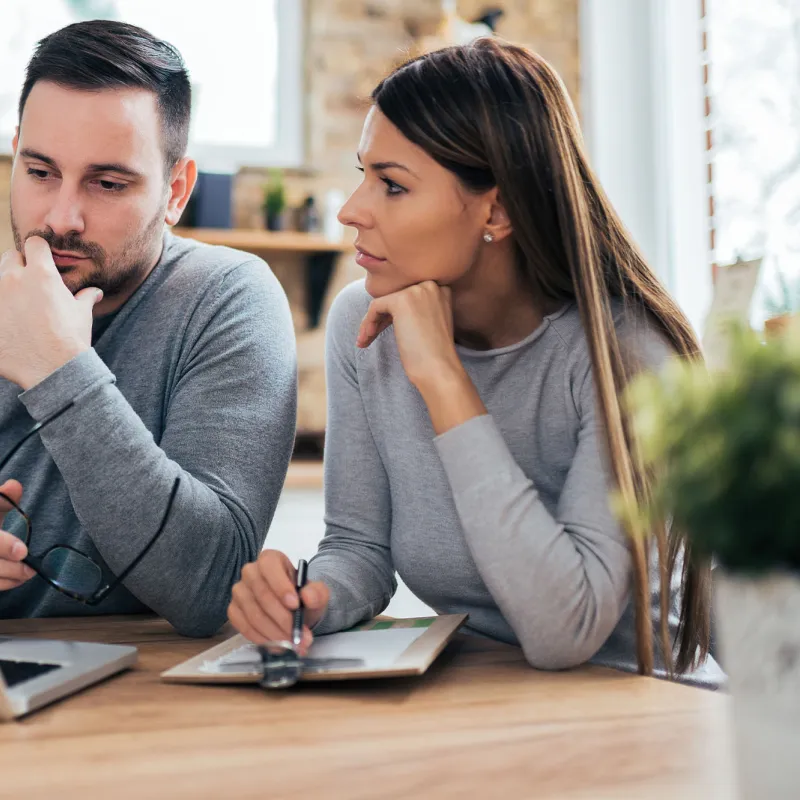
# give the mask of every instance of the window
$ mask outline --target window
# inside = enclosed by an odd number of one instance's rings
[[[712,107],[716,258],[719,264],[732,263],[738,256],[746,260],[762,258],[761,277],[753,305],[752,323],[759,327],[765,318],[776,312],[770,300],[777,301],[782,294],[779,275],[786,279],[796,310],[800,285],[800,4],[795,0],[714,0],[708,4],[708,26]]]
[[[592,162],[608,194],[647,259],[682,308],[698,334],[702,334],[712,294],[704,114],[702,91],[702,65],[700,0],[580,0],[583,125]]]
[[[189,151],[198,161],[200,168],[212,171],[233,171],[241,165],[298,166],[303,162],[302,109],[302,4],[296,0],[227,0],[223,3],[200,3],[195,0],[36,0],[4,0],[0,13],[0,151],[8,152],[17,120],[17,103],[26,65],[38,40],[69,23],[89,19],[115,19],[138,25],[175,45],[185,60],[193,85],[193,117]]]

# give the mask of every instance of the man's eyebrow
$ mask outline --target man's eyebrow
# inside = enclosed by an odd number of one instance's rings
[[[101,163],[89,164],[87,172],[94,173],[113,172],[126,177],[135,178],[141,178],[142,174],[119,162],[109,162],[107,163]],[[40,161],[55,169],[58,168],[57,162],[52,158],[38,151],[29,148],[24,148],[19,154],[24,157]]]
[[[87,171],[95,173],[112,172],[131,178],[141,178],[142,174],[123,164],[118,162],[110,162],[108,163],[100,163],[90,164]]]
[[[384,161],[382,162],[374,162],[370,164],[370,168],[377,171],[393,168],[402,170],[407,172],[413,176],[418,177],[410,168],[398,162],[388,161]],[[357,154],[358,161],[363,164],[363,162],[360,154]]]
[[[58,168],[55,160],[41,153],[30,148],[25,148],[20,152],[20,156],[41,161],[46,164],[54,168]]]

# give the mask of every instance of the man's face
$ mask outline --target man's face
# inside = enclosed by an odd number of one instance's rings
[[[130,295],[150,271],[160,255],[164,226],[171,186],[165,175],[162,131],[155,94],[143,89],[75,90],[44,81],[35,84],[27,100],[14,145],[14,160],[11,184],[11,221],[16,247],[21,251],[25,239],[34,234],[46,239],[66,286],[74,293],[91,285],[104,290],[104,302]]]

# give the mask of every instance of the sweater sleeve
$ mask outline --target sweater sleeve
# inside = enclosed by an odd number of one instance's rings
[[[331,598],[325,615],[315,627],[315,633],[322,634],[342,630],[382,612],[391,600],[397,587],[390,546],[391,507],[388,477],[370,428],[370,424],[359,389],[355,340],[361,315],[355,286],[342,291],[332,306],[326,328],[326,377],[328,397],[328,419],[325,449],[324,477],[326,530],[318,552],[309,564],[309,579],[324,581],[331,590]]]
[[[164,532],[124,584],[140,600],[187,635],[210,635],[224,622],[231,588],[245,563],[257,557],[276,506],[290,458],[296,413],[296,359],[292,325],[285,294],[262,262],[253,261],[233,269],[202,301],[195,315],[197,324],[175,334],[184,336],[182,364],[172,384],[161,438],[158,443],[117,387],[114,376],[94,350],[85,352],[20,396],[23,403],[37,422],[73,403],[73,407],[41,431],[41,437],[65,481],[76,515],[112,571],[118,575],[143,549],[157,529],[175,478],[180,476],[181,485]]]
[[[583,663],[593,657],[617,626],[628,601],[633,564],[626,536],[611,510],[608,497],[611,481],[601,442],[589,356],[577,360],[573,377],[573,399],[580,419],[575,452],[554,514],[546,508],[534,485],[515,461],[491,416],[485,415],[469,421],[435,439],[436,446],[445,470],[468,546],[482,578],[514,632],[531,666],[544,669],[563,669]],[[662,362],[665,348],[656,343],[653,357]]]

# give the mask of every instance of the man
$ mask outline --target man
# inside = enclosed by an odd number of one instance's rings
[[[68,26],[41,41],[29,64],[20,100],[11,185],[11,216],[16,248],[0,259],[0,460],[38,421],[48,423],[21,446],[0,475],[0,490],[31,518],[29,548],[9,532],[0,533],[0,618],[156,611],[186,635],[209,635],[223,623],[231,589],[243,565],[258,556],[284,481],[293,442],[296,410],[296,362],[293,329],[286,296],[263,261],[235,250],[205,246],[173,236],[164,228],[177,222],[195,184],[196,164],[186,156],[191,96],[188,76],[177,50],[138,28],[117,22],[95,21]],[[177,477],[180,485],[160,536],[122,585],[95,607],[66,596],[21,562],[56,545],[68,545],[89,555],[111,579],[134,561],[158,531]]]

